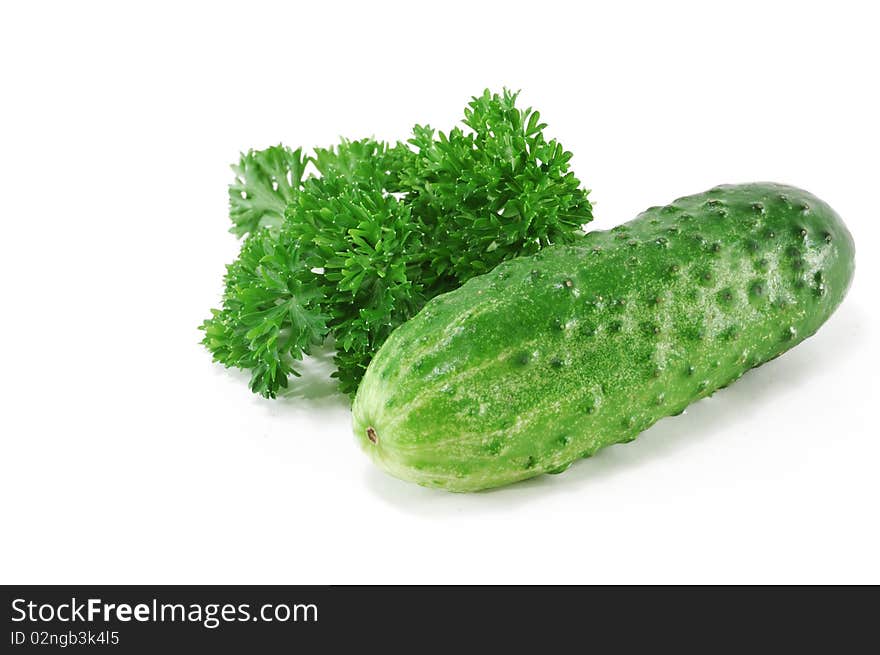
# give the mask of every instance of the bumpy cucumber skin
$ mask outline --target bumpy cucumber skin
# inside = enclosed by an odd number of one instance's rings
[[[687,405],[731,383],[748,370],[774,358],[817,331],[843,299],[854,272],[854,244],[846,226],[828,205],[801,189],[770,183],[722,186],[644,212],[627,224],[587,235],[582,245],[549,247],[533,257],[514,259],[436,299],[391,335],[369,366],[353,405],[354,432],[364,448],[390,475],[450,491],[472,491],[503,485],[545,473],[555,473],[609,445],[630,441],[660,418],[682,412]]]

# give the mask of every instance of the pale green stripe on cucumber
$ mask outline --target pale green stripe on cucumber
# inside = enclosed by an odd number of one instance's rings
[[[453,491],[474,491],[563,470],[571,463],[608,445],[630,441],[660,418],[675,414],[812,335],[842,301],[854,273],[854,245],[848,230],[830,206],[801,189],[770,183],[723,186],[645,211],[634,220],[609,231],[589,233],[578,246],[550,246],[534,256],[512,260],[429,302],[424,309],[392,334],[371,362],[354,401],[354,432],[364,448],[386,471],[400,478]]]

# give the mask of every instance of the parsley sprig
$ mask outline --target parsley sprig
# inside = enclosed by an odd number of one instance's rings
[[[446,133],[416,124],[411,139],[392,145],[371,139],[343,140],[335,147],[315,149],[312,155],[280,146],[242,154],[229,190],[232,233],[245,238],[238,259],[228,266],[221,306],[202,324],[203,342],[219,363],[251,371],[250,389],[266,397],[274,397],[298,374],[295,364],[331,335],[336,343],[336,376],[340,390],[352,396],[370,360],[393,329],[414,315],[428,300],[513,257],[530,254],[547,245],[574,242],[592,217],[588,193],[569,169],[571,155],[554,139],[546,140],[538,111],[516,108],[517,93],[491,94],[488,90],[468,103],[463,122],[467,130],[457,127]]]

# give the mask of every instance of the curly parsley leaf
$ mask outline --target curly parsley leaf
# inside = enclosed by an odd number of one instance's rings
[[[263,230],[250,236],[244,242],[238,259],[227,267],[222,309],[212,311],[212,316],[201,325],[205,335],[202,343],[211,351],[216,361],[251,372],[250,389],[266,397],[275,397],[279,389],[287,387],[289,375],[300,375],[292,363],[309,353],[312,346],[322,343],[327,334],[326,317],[321,311],[319,303],[323,293],[313,274],[300,259],[302,249],[285,234],[274,236]]]
[[[295,201],[287,207],[285,227],[308,251],[307,264],[317,271],[323,293],[322,306],[329,316],[328,325],[337,345],[335,376],[343,393],[353,394],[378,344],[383,342],[394,328],[413,315],[424,303],[418,278],[423,250],[419,226],[414,222],[408,205],[387,191],[395,154],[384,144],[367,139],[353,142],[343,141],[336,149],[316,150],[315,163],[323,178],[309,178]]]
[[[291,202],[302,185],[303,177],[309,158],[304,156],[300,147],[294,151],[280,144],[261,151],[251,151],[241,155],[239,163],[232,166],[235,176],[234,182],[229,187],[230,215],[233,225],[229,230],[239,237],[255,232],[259,228],[280,226],[286,206]]]
[[[506,259],[534,253],[542,247],[557,243],[571,243],[582,235],[581,226],[593,219],[587,191],[569,170],[571,155],[555,140],[545,140],[540,114],[530,108],[522,110],[515,107],[517,94],[506,90],[500,95],[486,92],[472,99],[465,111],[464,123],[471,131],[455,128],[448,133],[436,133],[428,126],[416,126],[409,142],[417,153],[401,176],[414,213],[427,228],[432,246],[432,256],[426,278],[458,286],[471,277],[487,272]]]

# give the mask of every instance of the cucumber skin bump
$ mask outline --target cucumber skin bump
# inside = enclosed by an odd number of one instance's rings
[[[355,436],[377,464],[395,477],[452,491],[476,491],[562,470],[608,445],[629,441],[661,418],[675,414],[814,334],[842,301],[854,273],[854,241],[838,215],[825,202],[798,188],[770,183],[720,186],[646,211],[633,220],[608,231],[589,233],[578,246],[552,246],[533,256],[512,260],[429,302],[419,314],[393,332],[372,361],[359,388],[353,407]]]

